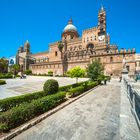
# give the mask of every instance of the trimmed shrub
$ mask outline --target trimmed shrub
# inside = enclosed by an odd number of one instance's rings
[[[87,90],[91,89],[98,85],[98,82],[89,82],[87,85]]]
[[[66,85],[68,86],[63,86],[59,88],[59,91],[67,91],[73,86],[71,85]]]
[[[0,80],[0,85],[2,85],[6,84],[6,81],[2,80]]]
[[[48,76],[53,76],[53,71],[48,71],[47,77]]]
[[[53,79],[50,79],[46,81],[43,88],[45,93],[48,94],[53,94],[58,92],[59,86],[58,82],[57,81]]]
[[[79,86],[79,87],[72,88],[68,91],[68,95],[72,96],[70,97],[74,97],[78,95],[79,95],[84,92],[84,87],[83,86]]]
[[[7,98],[3,99],[0,100],[0,111],[5,111],[17,106],[18,106],[23,103],[26,102],[31,102],[32,100],[40,98],[46,96],[46,94],[42,91],[39,92],[31,93],[23,95],[12,97]]]
[[[84,85],[88,83],[88,81],[84,81],[84,82],[75,83],[71,85],[63,86],[58,89],[61,91],[67,91],[71,88],[74,88],[80,86],[86,86]]]
[[[69,95],[72,97],[74,97],[81,94],[82,93],[93,88],[98,85],[98,82],[86,81],[87,82],[83,82],[79,83],[79,86],[74,88],[69,89],[68,94]],[[77,85],[78,85],[78,84],[77,83]],[[74,86],[75,86],[75,85],[74,84]]]
[[[61,103],[65,101],[66,92],[58,92],[58,93],[53,95],[49,95],[45,97],[35,100],[34,100],[30,103],[25,103],[19,106],[15,107],[10,110],[7,111],[0,114],[0,131],[7,131],[18,126],[35,117],[55,107]]]
[[[24,74],[29,75],[33,74],[32,73],[32,71],[30,70],[26,70],[24,73]]]
[[[73,84],[72,83],[72,88],[78,87],[79,86],[84,86],[82,85],[86,83],[90,81],[83,81],[85,82],[81,82]]]
[[[11,73],[9,73],[3,74],[5,73],[0,73],[0,79],[9,79],[13,77]]]

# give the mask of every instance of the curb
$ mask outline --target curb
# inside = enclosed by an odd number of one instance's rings
[[[78,96],[74,98],[70,99],[69,100],[65,102],[60,105],[59,105],[53,109],[39,116],[34,120],[31,120],[33,121],[27,123],[14,131],[5,136],[1,137],[0,140],[9,140],[13,138],[21,133],[26,130],[30,128],[43,120],[57,112],[70,104],[82,97],[86,95],[86,94],[99,87],[101,85],[97,85],[97,86],[93,88]]]

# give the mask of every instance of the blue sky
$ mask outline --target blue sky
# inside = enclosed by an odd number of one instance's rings
[[[9,57],[15,55],[17,50],[20,45],[23,45],[26,40],[29,40],[31,47],[32,52],[35,53],[49,50],[48,49],[48,44],[56,41],[61,39],[61,34],[69,18],[72,17],[75,26],[77,27],[81,36],[83,30],[97,25],[97,17],[98,11],[103,3],[107,13],[107,32],[111,35],[111,44],[117,44],[121,48],[136,48],[137,53],[140,53],[140,7],[140,0],[0,0],[0,57],[4,56]]]

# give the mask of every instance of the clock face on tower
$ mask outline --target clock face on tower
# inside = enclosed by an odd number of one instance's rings
[[[100,41],[104,41],[105,39],[105,35],[102,35],[98,37],[99,42]]]

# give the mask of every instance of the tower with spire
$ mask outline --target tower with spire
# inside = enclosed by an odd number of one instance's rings
[[[105,34],[106,32],[106,12],[102,4],[101,7],[101,8],[98,13],[98,29],[99,29],[101,34]]]

